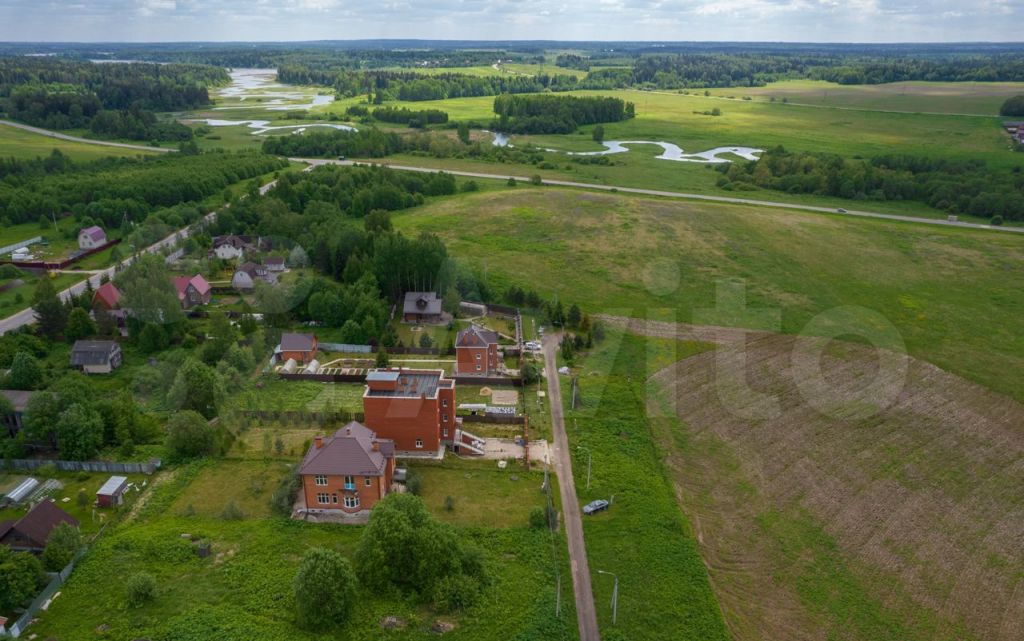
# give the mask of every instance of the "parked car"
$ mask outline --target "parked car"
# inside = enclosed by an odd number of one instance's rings
[[[584,506],[582,510],[585,515],[591,515],[604,510],[608,509],[609,505],[610,505],[608,501],[602,499],[598,499]]]
[[[846,209],[842,208],[838,208],[837,211],[837,213],[839,213],[843,214],[848,213]]]

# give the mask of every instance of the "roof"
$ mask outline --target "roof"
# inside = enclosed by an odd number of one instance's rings
[[[275,265],[284,264],[285,261],[283,257],[275,257],[271,256],[264,259],[264,263],[268,265]]]
[[[210,291],[210,285],[201,274],[197,274],[191,277],[187,276],[178,276],[173,279],[173,283],[178,293],[179,299],[184,299],[188,286],[192,285],[200,295],[204,295]]]
[[[410,314],[429,314],[434,315],[441,314],[442,310],[442,299],[437,297],[434,292],[406,292],[403,307],[403,313]]]
[[[390,370],[372,370],[366,376],[366,381],[371,382],[396,382],[399,376],[399,372]]]
[[[352,421],[340,429],[331,437],[323,438],[321,447],[317,447],[314,441],[299,467],[299,474],[351,475],[356,476],[381,476],[385,473],[387,459],[394,455],[394,443],[390,439],[376,439],[376,433],[360,423]],[[374,452],[373,443],[378,444],[378,450]]]
[[[281,337],[280,344],[281,351],[312,351],[316,343],[316,337],[314,334],[294,333],[283,333]]]
[[[459,332],[456,339],[456,347],[484,346],[498,343],[498,336],[497,332],[473,324]]]
[[[257,275],[258,266],[252,262],[245,262],[236,269],[236,273],[239,272],[243,272],[250,276],[250,277],[255,278]]]
[[[112,309],[117,307],[121,297],[121,293],[115,285],[111,282],[107,282],[100,286],[96,291],[93,298],[94,304],[97,299],[102,300],[108,307]]]
[[[100,341],[78,340],[73,345],[71,356],[71,364],[76,366],[87,365],[95,365],[104,364],[108,362],[112,353],[119,349],[118,344],[114,341]]]
[[[438,388],[442,386],[443,370],[403,370],[383,370],[386,373],[398,374],[396,386],[392,389],[377,389],[367,388],[365,395],[369,396],[410,397],[418,397],[422,395],[431,398],[435,396]],[[382,370],[375,370],[367,373],[367,380],[371,381],[370,377],[375,375]],[[392,378],[379,378],[374,380],[385,381],[395,380]]]
[[[48,500],[44,500],[37,504],[23,517],[11,525],[7,531],[13,530],[37,544],[44,545],[52,530],[61,523],[65,522],[74,527],[78,527],[79,522]]]
[[[30,391],[14,390],[0,390],[0,392],[11,404],[15,412],[24,412],[27,406],[28,401],[34,393]]]
[[[230,235],[226,235],[222,236],[213,237],[212,246],[216,248],[226,245],[241,249],[252,247],[252,239],[250,236]]]
[[[87,236],[94,241],[100,241],[105,239],[106,235],[102,228],[98,226],[90,226],[79,231],[80,236],[84,235]]]
[[[110,477],[97,492],[97,495],[105,495],[103,496],[113,495],[120,490],[126,485],[128,480],[127,477],[114,475]]]

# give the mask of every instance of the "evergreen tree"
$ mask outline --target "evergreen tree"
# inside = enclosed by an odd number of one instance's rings
[[[65,329],[68,318],[68,309],[60,300],[50,278],[44,274],[39,280],[34,293],[32,308],[35,312],[40,332],[50,339],[56,339]]]

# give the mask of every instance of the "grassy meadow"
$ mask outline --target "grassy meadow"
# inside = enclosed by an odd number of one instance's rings
[[[521,187],[513,194],[483,194],[432,203],[394,216],[395,227],[411,234],[429,230],[443,237],[452,254],[486,275],[497,290],[513,284],[582,304],[588,312],[644,317],[666,316],[681,322],[695,322],[695,313],[715,306],[716,281],[736,278],[745,283],[748,307],[779,310],[781,331],[797,334],[818,314],[842,305],[857,305],[879,313],[898,330],[910,353],[1019,400],[1024,398],[1024,341],[1015,331],[1024,306],[1016,291],[1024,263],[1024,239],[1008,234],[971,231],[742,207]]]
[[[90,161],[113,156],[120,157],[156,153],[132,149],[126,149],[103,145],[98,145],[57,139],[8,126],[0,125],[0,157],[12,157],[20,159],[29,159],[48,156],[55,148],[76,161]]]

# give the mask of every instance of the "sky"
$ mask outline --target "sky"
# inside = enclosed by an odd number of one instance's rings
[[[544,0],[129,0],[0,0],[0,41],[146,42],[151,41],[293,41],[335,39],[404,38],[481,40],[610,40],[880,42],[1021,41],[1024,0],[579,0],[557,3]]]

